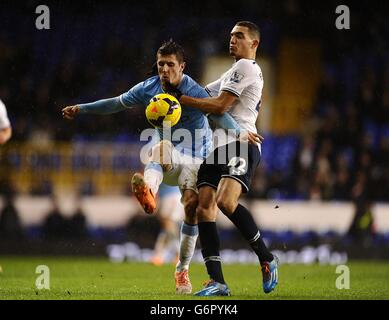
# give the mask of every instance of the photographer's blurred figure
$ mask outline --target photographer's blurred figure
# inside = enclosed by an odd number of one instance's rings
[[[14,204],[14,191],[12,186],[9,184],[6,186],[10,189],[4,190],[0,190],[3,196],[3,207],[0,212],[0,242],[4,243],[9,241],[12,243],[19,243],[24,237],[23,229],[21,223],[18,212]],[[0,264],[0,273],[3,273],[3,269]]]
[[[22,227],[18,212],[16,206],[15,208],[14,199],[15,193],[12,186],[10,186],[10,189],[6,191],[3,195],[3,207],[0,212],[0,241],[10,241],[8,240],[16,241],[20,241],[24,236]]]
[[[184,214],[184,209],[180,199],[182,198],[178,187],[161,184],[159,191],[159,208],[156,216],[159,220],[161,229],[155,244],[153,256],[150,261],[153,264],[158,266],[168,262],[177,262],[179,251],[179,225],[183,218]]]
[[[10,121],[9,121],[6,108],[3,102],[0,99],[0,145],[4,144],[10,139],[12,135],[12,131]]]
[[[357,173],[356,181],[351,191],[352,199],[354,204],[354,208],[355,212],[353,220],[349,228],[348,235],[351,236],[354,241],[365,246],[368,246],[374,233],[374,221],[372,211],[372,202],[373,202],[369,180],[368,173],[362,170]]]

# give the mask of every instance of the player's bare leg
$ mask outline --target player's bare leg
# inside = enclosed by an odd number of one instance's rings
[[[198,202],[198,195],[192,190],[188,189],[184,190],[182,199],[185,212],[185,219],[182,225],[180,235],[180,245],[179,260],[176,266],[175,278],[176,288],[176,293],[181,294],[190,294],[192,291],[192,286],[189,277],[189,265],[193,256],[198,235],[198,231],[196,213],[196,209]]]

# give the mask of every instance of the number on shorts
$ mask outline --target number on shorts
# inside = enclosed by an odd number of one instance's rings
[[[229,161],[228,165],[230,172],[231,175],[242,175],[246,173],[246,161],[244,158],[238,157],[234,157]]]

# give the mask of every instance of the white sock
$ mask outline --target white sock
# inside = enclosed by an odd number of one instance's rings
[[[189,270],[189,265],[193,256],[195,249],[196,243],[198,236],[198,229],[197,225],[190,225],[183,222],[180,233],[180,245],[179,260],[176,266],[176,271],[180,272],[184,270]]]
[[[163,170],[160,164],[156,162],[152,161],[146,165],[144,172],[144,179],[146,183],[150,188],[154,196],[157,194],[159,187],[162,182],[163,178]]]

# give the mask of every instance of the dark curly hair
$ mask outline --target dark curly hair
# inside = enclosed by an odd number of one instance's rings
[[[160,47],[157,52],[157,54],[164,55],[168,55],[175,54],[179,63],[183,63],[184,61],[184,49],[178,44],[171,39],[169,39],[169,40],[163,43]]]

